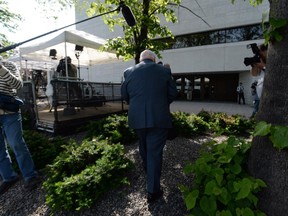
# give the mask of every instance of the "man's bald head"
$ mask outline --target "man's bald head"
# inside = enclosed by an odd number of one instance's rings
[[[156,62],[156,54],[150,50],[147,49],[147,50],[142,51],[140,55],[140,61],[142,61],[146,59],[153,60],[151,61]]]

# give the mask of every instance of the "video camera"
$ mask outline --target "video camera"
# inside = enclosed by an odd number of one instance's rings
[[[252,90],[253,89],[257,89],[256,88],[258,84],[257,80],[256,82],[255,80],[251,85]]]
[[[253,54],[256,54],[252,57],[248,57],[244,58],[244,62],[245,66],[252,65],[256,63],[257,63],[261,62],[260,57],[260,51],[256,43],[251,43],[253,44],[248,44],[247,47],[247,49],[252,49]]]

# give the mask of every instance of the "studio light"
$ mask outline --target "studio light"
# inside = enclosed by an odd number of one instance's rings
[[[57,60],[57,56],[56,58],[57,53],[56,49],[50,49],[49,54],[49,58],[50,56],[52,60]]]
[[[76,58],[79,59],[80,56],[83,51],[83,46],[77,45],[75,47],[75,52],[74,50]]]

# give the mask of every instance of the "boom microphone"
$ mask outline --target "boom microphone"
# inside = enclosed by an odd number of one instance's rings
[[[132,12],[129,7],[125,5],[123,1],[120,2],[120,6],[122,13],[122,14],[127,24],[131,27],[135,25],[136,23],[135,18]]]
[[[12,44],[12,45],[6,47],[0,46],[0,53],[1,53],[14,49],[19,46],[23,44],[34,40],[50,34],[58,31],[64,29],[73,25],[79,24],[92,19],[108,14],[118,11],[118,13],[120,9],[122,10],[122,14],[124,18],[128,25],[132,27],[133,26],[136,24],[135,18],[132,12],[129,7],[125,5],[123,1],[120,1],[120,5],[116,9],[91,17],[88,18],[65,26],[51,31],[43,34],[21,42],[16,44]]]

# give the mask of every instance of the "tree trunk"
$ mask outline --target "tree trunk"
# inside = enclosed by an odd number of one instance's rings
[[[252,146],[248,162],[249,171],[254,177],[259,178],[265,181],[267,185],[267,188],[260,192],[258,197],[259,199],[258,207],[269,216],[284,216],[288,215],[288,150],[278,150],[273,147],[271,142],[268,137],[255,137],[252,142]],[[285,38],[280,42],[273,41],[269,44],[268,51],[268,55],[264,82],[263,91],[261,99],[259,112],[256,117],[257,121],[265,121],[274,125],[283,125],[288,126],[288,23],[280,32]],[[288,0],[270,0],[270,18],[283,19],[288,20]]]

